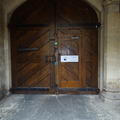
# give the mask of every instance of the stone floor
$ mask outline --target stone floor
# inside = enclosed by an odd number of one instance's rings
[[[98,96],[94,95],[90,96],[92,95],[12,95],[10,96],[5,98],[1,101],[0,102],[0,120],[120,120],[120,106],[116,107],[109,103],[104,103],[100,100]]]

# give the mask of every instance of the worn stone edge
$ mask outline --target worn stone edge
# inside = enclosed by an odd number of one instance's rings
[[[120,92],[112,92],[106,91],[102,91],[99,96],[101,99],[102,100],[105,102],[110,102],[114,104],[118,104],[119,103],[120,105]]]

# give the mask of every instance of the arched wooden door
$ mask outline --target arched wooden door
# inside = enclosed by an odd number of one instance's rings
[[[16,93],[31,93],[35,92],[46,93],[81,93],[94,93],[98,92],[98,28],[99,26],[97,16],[95,12],[88,4],[81,0],[51,0],[53,1],[45,0],[36,0],[34,3],[34,0],[29,0],[17,9],[14,13],[9,24],[11,35],[11,39],[12,77],[12,91]]]

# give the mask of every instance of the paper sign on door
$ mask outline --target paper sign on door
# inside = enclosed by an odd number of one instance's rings
[[[61,62],[79,62],[79,56],[77,55],[66,55],[68,56],[64,55],[66,56],[61,56]]]

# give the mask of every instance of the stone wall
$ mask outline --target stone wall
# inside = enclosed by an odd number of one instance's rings
[[[107,47],[107,86],[105,86],[109,89],[120,91],[120,12],[119,7],[120,7],[117,3],[115,4],[109,5],[107,8],[107,44],[108,42]]]
[[[3,29],[3,18],[2,20],[3,16],[2,17],[3,13],[3,9],[2,4],[2,0],[0,2],[0,13],[1,11],[0,16],[0,99],[2,97],[3,93],[4,86],[5,74],[4,74],[5,72],[4,69],[5,71],[4,66],[4,45],[3,32],[2,33]]]
[[[9,0],[3,0],[4,2],[4,7],[7,14],[10,14],[12,12],[19,6],[24,2],[28,0],[11,0],[13,1]],[[96,10],[102,11],[102,0],[86,0],[92,7],[98,9]]]
[[[104,89],[103,96],[106,98],[114,99],[118,100],[119,99],[120,101],[120,0],[105,0],[104,5],[104,30],[105,28],[104,37],[105,44],[104,59],[105,72]]]

